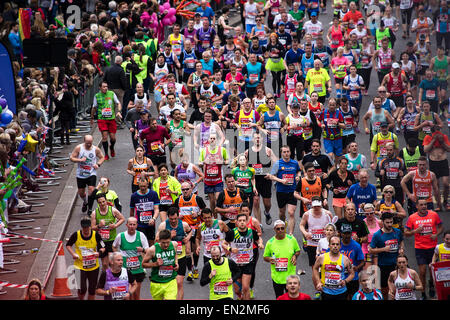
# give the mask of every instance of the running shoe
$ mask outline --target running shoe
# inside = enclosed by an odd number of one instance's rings
[[[250,289],[250,299],[254,299],[254,290],[252,289]]]
[[[105,161],[108,161],[109,160],[109,156],[107,155],[105,155]]]
[[[315,292],[314,299],[315,300],[320,300],[321,298],[321,293],[319,292]]]
[[[189,282],[192,282],[193,280],[193,273],[191,272],[189,272],[187,278],[185,279]]]
[[[429,296],[430,298],[434,298],[435,296],[435,291],[434,284],[431,282],[429,285]]]
[[[114,148],[110,148],[111,157],[115,157],[115,152]]]
[[[82,213],[86,213],[88,210],[88,204],[86,201],[84,204],[83,202],[82,209]]]
[[[194,268],[193,273],[193,277],[194,279],[198,279],[199,277],[199,272],[197,268]]]
[[[272,219],[270,213],[265,213],[265,221],[267,225],[271,225],[272,223]]]

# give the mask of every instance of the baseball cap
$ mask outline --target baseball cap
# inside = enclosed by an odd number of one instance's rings
[[[426,39],[426,35],[424,34],[420,34],[419,36],[419,40],[425,40]]]
[[[313,12],[309,15],[312,17],[313,16],[317,16],[317,12],[313,11],[315,12]]]
[[[278,24],[278,26],[283,25],[287,24],[286,23],[282,21],[281,20]]]
[[[281,225],[285,227],[285,222],[284,222],[281,220],[276,220],[274,223],[274,229],[277,225]]]
[[[364,25],[364,21],[360,20],[357,22],[357,25],[361,25],[360,24]]]
[[[341,233],[350,233],[354,230],[352,230],[352,226],[349,224],[342,224],[340,230]]]
[[[395,69],[400,68],[400,65],[396,62],[395,61],[392,65],[392,68]]]
[[[388,123],[386,122],[381,122],[380,125],[380,127],[387,127],[388,125]]]
[[[140,111],[140,115],[150,114],[148,113],[150,112],[146,109],[144,109]]]

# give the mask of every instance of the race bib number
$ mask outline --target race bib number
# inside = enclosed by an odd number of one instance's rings
[[[95,267],[97,259],[92,250],[82,250],[82,264],[83,268],[88,269],[94,267]]]
[[[173,266],[160,266],[159,268],[158,275],[161,277],[171,277],[173,273]]]
[[[245,187],[245,188],[249,186],[250,180],[251,179],[247,178],[239,177],[237,180],[237,186],[241,187]]]
[[[139,259],[138,256],[133,256],[135,257],[127,257],[126,260],[126,268],[130,270],[135,270],[139,269],[140,265]]]
[[[253,164],[252,167],[254,168],[255,172],[255,174],[259,175],[263,174],[263,169],[262,164]]]
[[[340,287],[341,275],[340,273],[332,272],[325,272],[325,285],[329,287]]]
[[[219,295],[224,295],[228,294],[228,286],[226,282],[225,281],[221,281],[214,284],[214,294]]]
[[[101,228],[100,230],[99,228],[99,233],[101,237],[102,241],[103,239],[104,241],[109,239],[110,237],[110,229],[108,228]]]
[[[434,90],[426,90],[425,97],[426,95],[426,99],[434,100],[436,96],[436,91]]]
[[[112,109],[110,108],[103,108],[102,111],[102,117],[103,117],[107,118],[112,117]]]
[[[360,98],[360,94],[359,91],[355,90],[351,91],[350,92],[350,99],[354,100],[358,100]]]
[[[294,174],[283,174],[282,177],[283,180],[286,180],[288,185],[293,185],[294,183]]]
[[[315,84],[313,85],[314,91],[315,91],[320,94],[321,92],[322,94],[323,89],[323,85],[321,84]]]
[[[250,255],[247,253],[239,253],[236,258],[236,263],[239,264],[248,264],[250,261]]]
[[[276,271],[281,272],[286,272],[288,268],[288,258],[276,258],[275,269]]]
[[[214,166],[209,166],[207,170],[206,171],[206,172],[208,176],[218,176],[219,172],[219,167],[216,165],[212,165]]]
[[[124,299],[126,294],[127,294],[127,290],[125,286],[119,286],[114,288],[117,290],[111,295],[111,296],[113,300],[122,300]]]
[[[396,239],[393,239],[385,241],[385,246],[388,246],[390,248],[389,252],[393,253],[398,252],[398,240]]]
[[[311,230],[310,232],[312,235],[312,241],[317,242],[325,236],[324,231],[323,229],[314,229],[316,230]]]
[[[397,295],[398,299],[402,300],[407,299],[411,299],[413,295],[413,293],[411,289],[405,288],[401,288],[397,290]]]
[[[183,245],[182,241],[177,241],[177,247],[176,249],[177,255],[181,255],[183,250]]]
[[[151,220],[153,216],[153,212],[151,211],[142,211],[144,212],[140,212],[139,217],[140,219],[138,220],[142,223],[147,223]]]
[[[156,152],[161,150],[159,150],[161,144],[160,141],[153,141],[155,142],[151,142],[151,148],[152,152]]]
[[[250,81],[254,81],[252,82],[255,83],[259,80],[259,75],[257,74],[250,74],[249,77]]]

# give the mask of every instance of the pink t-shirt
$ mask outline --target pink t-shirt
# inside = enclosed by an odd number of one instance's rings
[[[240,72],[236,72],[236,77],[235,75],[234,79],[232,75],[231,72],[227,74],[225,80],[228,82],[233,82],[231,81],[235,80],[239,82],[240,82],[244,81],[244,77],[243,76]]]
[[[377,232],[380,228],[377,220],[374,227],[372,228],[370,228],[368,223],[367,222],[367,218],[365,218],[364,221],[366,224],[368,228],[369,233],[368,236],[368,241],[363,243],[362,244],[362,250],[364,254],[364,255],[368,253],[368,245],[371,243],[374,233]]]
[[[331,64],[334,69],[341,65],[347,66],[349,64],[349,60],[344,56],[343,56],[340,58],[336,56],[331,60]],[[341,77],[337,77],[335,78],[341,78]],[[343,78],[346,76],[343,77],[342,78]]]

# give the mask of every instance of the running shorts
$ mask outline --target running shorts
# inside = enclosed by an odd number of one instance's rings
[[[101,131],[107,131],[110,133],[116,133],[117,131],[117,124],[115,119],[113,120],[106,120],[98,119],[97,124],[100,132]]]
[[[78,178],[77,176],[77,185],[78,189],[83,189],[87,187],[88,186],[96,186],[97,176],[95,175],[93,175],[87,178]]]
[[[435,161],[429,160],[429,165],[430,171],[431,171],[435,174],[437,179],[441,178],[442,177],[449,176],[449,164],[448,159],[446,159],[439,161]]]
[[[176,300],[178,291],[176,279],[174,279],[166,283],[162,283],[152,282],[151,281],[150,290],[153,300]]]

